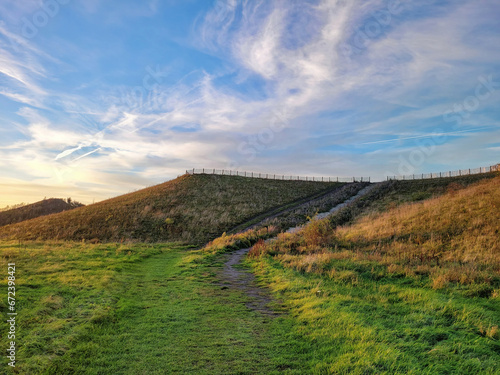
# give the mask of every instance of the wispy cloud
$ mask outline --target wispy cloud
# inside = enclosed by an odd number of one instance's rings
[[[165,40],[141,23],[147,35],[128,33],[123,46],[110,44],[110,50],[127,54],[112,59],[80,34],[74,36],[81,44],[57,34],[58,44],[44,36],[30,41],[19,34],[19,20],[37,10],[38,2],[10,2],[0,5],[0,15],[8,14],[0,24],[0,94],[11,107],[4,115],[11,118],[19,139],[0,146],[1,169],[17,181],[82,190],[87,183],[103,189],[97,200],[133,188],[174,177],[189,167],[237,167],[288,173],[382,175],[397,164],[399,156],[412,150],[412,143],[438,133],[449,137],[419,169],[434,167],[445,149],[457,163],[469,164],[457,147],[481,149],[486,135],[497,136],[495,96],[481,102],[457,130],[443,119],[443,113],[473,94],[479,75],[498,74],[499,51],[491,47],[500,43],[500,33],[495,16],[500,10],[495,1],[445,3],[431,0],[419,3],[404,0],[393,13],[389,2],[380,0],[362,1],[321,0],[313,1],[217,0],[208,11],[205,6],[188,19],[191,39],[180,42],[178,38]],[[168,12],[165,3],[153,1],[125,8],[110,18],[104,14],[105,2],[68,5],[68,12],[54,23],[54,29],[68,27],[64,18],[82,14],[83,19],[101,20],[114,33],[130,32],[132,22],[153,22],[161,29]],[[89,79],[76,79],[84,65],[65,50],[93,65],[85,73]],[[135,63],[142,52],[151,54],[145,66]],[[161,54],[143,46],[150,37]],[[115,183],[115,188],[103,188]]]

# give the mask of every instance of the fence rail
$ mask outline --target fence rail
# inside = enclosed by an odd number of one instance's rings
[[[435,173],[421,174],[404,175],[398,176],[387,176],[387,180],[417,180],[439,178],[445,178],[463,176],[479,174],[484,173],[496,172],[500,171],[500,164],[495,165],[487,167],[482,167],[471,169],[465,169]]]
[[[323,182],[370,182],[370,177],[314,177],[289,175],[261,173],[242,171],[214,169],[193,169],[186,170],[186,173],[191,175],[198,174],[228,175],[231,176],[241,176],[245,177],[266,179],[283,180]]]

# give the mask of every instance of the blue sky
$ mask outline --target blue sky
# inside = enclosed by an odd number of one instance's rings
[[[388,175],[433,172],[491,165],[500,162],[500,48],[500,2],[493,0],[418,1],[270,0],[158,0],[154,1],[108,0],[3,0],[0,4],[0,205],[36,201],[46,197],[68,197],[90,203],[172,179],[192,168],[236,169],[269,173],[317,176],[369,176],[378,180]]]

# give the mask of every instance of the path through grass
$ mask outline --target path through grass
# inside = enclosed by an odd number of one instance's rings
[[[212,257],[200,256],[197,252],[170,245],[137,245],[125,247],[121,245],[87,245],[67,243],[54,248],[49,245],[28,245],[28,249],[14,250],[6,246],[2,250],[3,259],[16,259],[19,271],[19,321],[18,354],[16,372],[26,374],[208,374],[304,373],[310,350],[299,337],[290,334],[292,321],[285,316],[275,318],[263,315],[246,307],[249,298],[243,292],[222,287],[215,273],[222,260]],[[12,373],[6,365],[2,364],[0,373]]]

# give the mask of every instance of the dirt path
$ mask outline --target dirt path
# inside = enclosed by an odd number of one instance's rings
[[[255,277],[253,273],[241,267],[241,262],[251,248],[245,248],[233,252],[227,255],[225,261],[223,270],[219,273],[222,281],[221,286],[224,288],[230,288],[237,289],[243,292],[251,299],[246,305],[247,307],[268,316],[277,316],[279,314],[268,306],[273,300],[268,290],[261,287],[256,284]],[[315,216],[315,220],[329,216],[352,202],[356,199],[366,194],[376,185],[374,184],[363,189],[356,194],[327,212],[321,213]],[[303,226],[299,226],[286,230],[290,233],[298,231]],[[271,241],[272,239],[266,240]]]
[[[242,291],[250,298],[250,302],[246,303],[247,307],[268,316],[275,316],[279,315],[277,312],[272,310],[268,305],[272,300],[269,291],[257,285],[254,274],[247,270],[241,268],[241,264],[242,260],[251,248],[245,248],[233,252],[228,255],[224,265],[224,267],[220,275],[223,282],[221,285],[223,287],[234,288]]]

